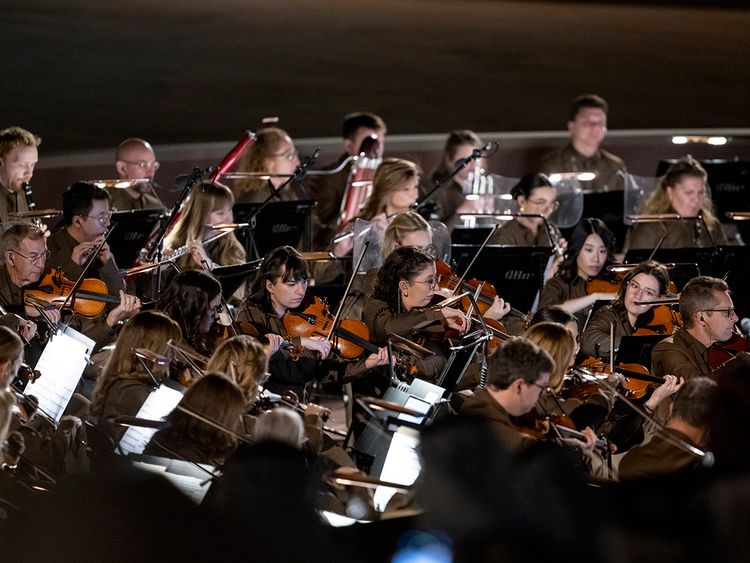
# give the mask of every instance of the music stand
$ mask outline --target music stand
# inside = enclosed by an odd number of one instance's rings
[[[544,247],[495,246],[486,246],[472,267],[468,277],[483,280],[494,285],[499,296],[515,308],[522,311],[531,311],[538,295],[544,284],[544,273],[552,248]],[[453,244],[452,249],[452,256],[456,264],[456,272],[462,272],[479,249],[479,245]]]
[[[732,299],[737,315],[741,318],[750,317],[750,292],[748,288],[748,280],[750,280],[750,246],[723,246],[714,248],[712,264],[710,275],[725,279],[732,292]]]
[[[222,294],[225,300],[229,299],[259,267],[261,261],[254,261],[246,263],[233,265],[215,267],[210,273],[218,279],[222,287]]]
[[[163,209],[145,209],[143,210],[119,211],[112,214],[111,222],[116,225],[108,241],[112,253],[118,263],[124,267],[134,264],[139,256],[141,250],[146,247],[150,236],[163,214]]]
[[[674,267],[670,268],[670,278],[680,291],[688,281],[697,275],[712,275],[712,267],[714,248],[703,248],[692,247],[688,248],[659,248],[652,259],[664,264],[674,264]],[[649,258],[654,250],[650,249],[632,249],[627,252],[624,262],[628,264],[639,264]]]
[[[616,251],[621,251],[625,240],[627,228],[623,220],[624,212],[624,191],[619,191],[595,192],[588,191],[583,193],[583,217],[597,217],[602,220],[610,231],[615,235],[616,241]]]
[[[262,257],[269,251],[279,246],[288,245],[296,248],[300,246],[303,251],[311,251],[312,239],[312,222],[311,215],[315,202],[311,200],[300,200],[269,203],[255,216],[255,227],[253,231],[247,228],[238,230],[235,234],[248,251],[247,256],[252,257],[255,248],[258,257]],[[259,201],[251,203],[236,203],[233,208],[234,220],[240,223],[248,222],[262,205]]]
[[[663,335],[633,336],[622,336],[615,358],[615,364],[632,363],[643,365],[649,370],[651,365],[651,356],[653,347],[670,335]]]

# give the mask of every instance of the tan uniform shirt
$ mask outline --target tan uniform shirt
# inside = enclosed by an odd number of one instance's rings
[[[601,149],[592,157],[586,157],[576,152],[571,143],[569,143],[550,152],[543,156],[537,167],[539,171],[549,173],[576,172],[593,172],[597,175],[593,180],[580,182],[582,189],[600,192],[618,190],[624,190],[624,177],[622,173],[626,171],[624,161],[619,157],[607,151]]]
[[[653,348],[651,370],[652,375],[660,377],[669,374],[687,379],[693,377],[710,375],[712,371],[708,363],[708,355],[707,348],[699,341],[687,332],[686,328],[680,328],[675,334],[660,342]]]

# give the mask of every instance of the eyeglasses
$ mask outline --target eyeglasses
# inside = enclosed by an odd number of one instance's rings
[[[560,205],[559,201],[555,200],[554,201],[550,201],[543,199],[538,199],[536,200],[528,200],[527,203],[539,208],[556,210]]]
[[[736,314],[735,312],[735,308],[734,307],[730,307],[726,309],[708,309],[704,311],[709,312],[720,312],[725,314],[727,318],[730,318]]]
[[[427,284],[429,290],[433,290],[437,288],[439,283],[441,279],[441,275],[434,275],[425,280],[410,280],[414,283],[420,283]]]
[[[38,255],[26,256],[15,250],[12,251],[12,252],[24,258],[33,266],[37,266],[41,260],[42,264],[46,262],[46,260],[51,254],[49,250],[47,250],[43,253]]]
[[[160,166],[160,162],[156,161],[148,161],[144,160],[138,161],[133,161],[123,160],[122,162],[136,166],[142,170],[151,169],[157,171]]]
[[[275,158],[284,158],[289,161],[293,161],[294,159],[298,157],[298,151],[296,150],[288,150],[281,153],[271,155]]]
[[[643,287],[635,281],[632,280],[628,282],[628,289],[632,291],[636,295],[640,293],[649,299],[655,299],[659,294],[652,289]]]
[[[108,211],[100,214],[96,216],[93,216],[87,215],[88,218],[92,218],[98,221],[101,225],[105,225],[112,215],[112,211]]]

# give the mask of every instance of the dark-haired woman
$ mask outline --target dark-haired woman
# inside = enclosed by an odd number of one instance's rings
[[[671,165],[655,190],[644,203],[641,214],[657,214],[674,213],[684,218],[696,218],[692,221],[681,220],[657,223],[640,223],[635,225],[629,234],[626,246],[632,249],[654,248],[661,242],[660,248],[684,248],[689,247],[722,245],[727,243],[727,238],[713,212],[713,206],[707,191],[707,172],[693,157],[685,157]]]
[[[310,272],[309,265],[293,247],[286,246],[273,249],[264,257],[252,288],[251,295],[243,301],[237,320],[241,330],[244,322],[251,325],[253,331],[261,335],[269,335],[274,347],[269,360],[270,378],[266,387],[273,392],[293,391],[302,399],[306,383],[325,374],[325,368],[321,361],[327,358],[331,350],[331,342],[322,336],[294,337],[286,338],[287,331],[284,325],[284,317],[289,311],[301,308],[305,303]],[[387,363],[387,351],[383,347],[376,353],[370,354],[367,358],[347,363],[343,376],[345,380],[360,377],[370,368]],[[287,349],[279,347],[282,337],[302,353],[297,360],[292,359]]]
[[[618,349],[621,337],[632,335],[638,327],[648,325],[653,319],[652,306],[645,304],[636,304],[663,298],[667,293],[670,280],[666,267],[654,261],[647,261],[637,266],[626,275],[615,299],[611,305],[604,307],[596,312],[581,335],[581,349],[585,354],[600,357],[610,353],[610,334],[613,326],[614,347]]]
[[[385,344],[390,333],[414,340],[419,340],[421,331],[431,328],[439,328],[445,325],[462,333],[466,331],[468,324],[465,314],[455,308],[445,307],[436,310],[428,307],[436,292],[438,284],[434,259],[419,249],[410,247],[399,247],[388,256],[379,271],[372,299],[365,304],[363,311],[363,319],[369,328],[371,339],[378,344]],[[439,353],[416,363],[417,375],[422,378],[433,379],[439,374],[445,362],[444,354]]]
[[[615,240],[613,235],[602,221],[596,218],[587,218],[577,225],[571,237],[566,256],[555,275],[547,281],[541,293],[539,307],[541,308],[558,305],[570,313],[577,313],[578,321],[584,321],[595,301],[600,300],[610,301],[615,298],[615,293],[587,293],[587,282],[600,275],[605,267],[614,262],[613,256]]]

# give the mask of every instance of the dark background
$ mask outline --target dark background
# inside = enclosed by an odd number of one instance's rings
[[[611,129],[656,128],[750,127],[746,90],[750,82],[749,47],[750,12],[743,9],[713,8],[646,2],[523,2],[431,0],[288,0],[272,3],[249,0],[133,0],[126,2],[26,0],[2,6],[0,45],[2,60],[0,127],[18,123],[43,137],[42,156],[66,150],[115,146],[122,139],[136,134],[156,144],[233,140],[265,116],[278,115],[293,137],[337,136],[342,115],[365,108],[383,115],[393,134],[442,133],[461,126],[481,131],[562,130],[570,100],[579,93],[597,92],[609,100]]]

